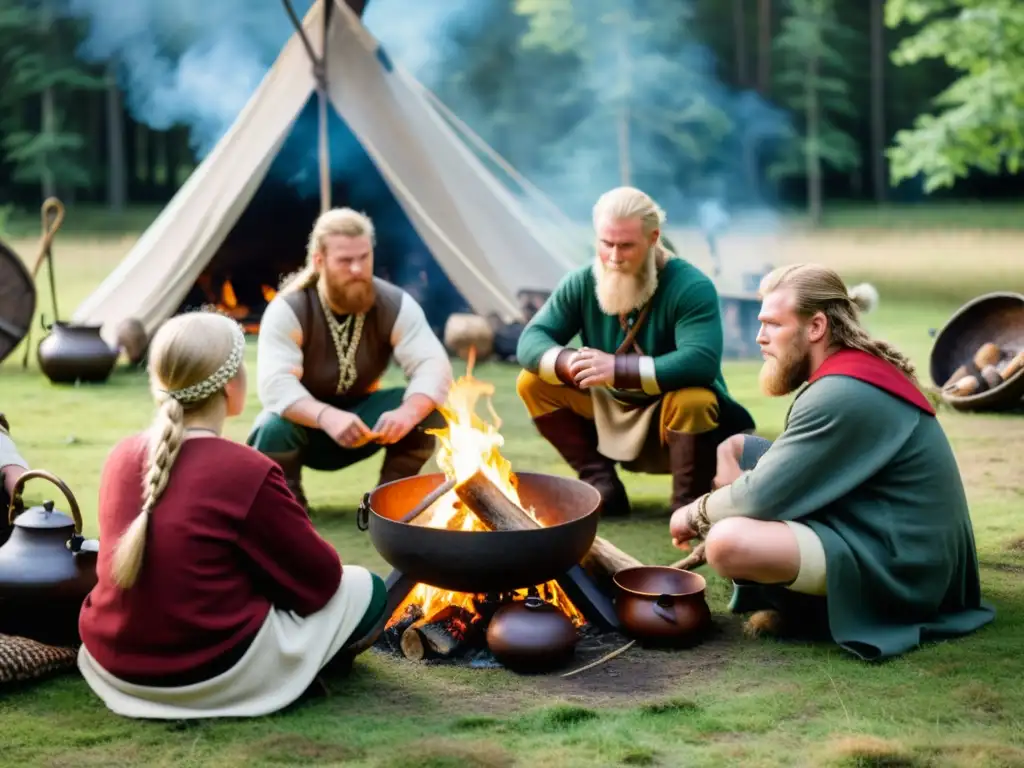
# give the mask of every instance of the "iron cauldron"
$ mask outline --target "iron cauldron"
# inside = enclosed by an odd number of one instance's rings
[[[936,386],[941,388],[960,366],[970,363],[976,351],[984,344],[993,343],[999,347],[1004,358],[1010,358],[1024,351],[1024,294],[1012,292],[995,292],[976,297],[957,310],[937,333],[930,356],[930,375]],[[943,392],[943,399],[955,409],[963,411],[997,411],[1018,408],[1024,398],[1024,370],[1020,370],[998,385],[970,395],[955,395]]]
[[[559,577],[579,563],[592,546],[598,529],[600,494],[595,488],[579,480],[544,474],[523,472],[516,475],[521,503],[527,509],[531,508],[542,526],[534,530],[476,532],[435,528],[399,522],[424,497],[447,480],[442,473],[415,476],[381,485],[365,497],[359,513],[361,527],[367,525],[372,543],[383,558],[396,570],[418,582],[461,593],[507,592],[541,584]]]

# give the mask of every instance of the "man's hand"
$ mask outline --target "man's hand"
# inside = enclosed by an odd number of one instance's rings
[[[383,413],[379,418],[373,430],[377,435],[376,442],[385,445],[393,444],[406,436],[420,421],[416,413],[403,406],[397,409]]]
[[[689,543],[692,539],[697,538],[697,533],[693,527],[692,518],[696,513],[698,502],[694,501],[690,504],[679,508],[673,514],[670,520],[670,531],[673,541],[673,545],[682,550],[690,550]]]
[[[614,355],[585,347],[575,354],[569,365],[570,372],[579,389],[586,389],[597,386],[610,386],[614,385],[615,369],[615,360]]]
[[[435,408],[434,402],[427,396],[419,392],[408,397],[399,408],[386,412],[380,416],[373,430],[377,437],[375,438],[378,443],[386,445],[397,442],[405,437],[412,429],[426,418]]]
[[[729,485],[736,481],[744,472],[739,465],[742,454],[744,442],[744,435],[734,435],[719,444],[717,451],[716,473],[712,482],[715,489],[721,488]]]
[[[317,421],[321,429],[342,447],[351,449],[360,447],[373,439],[374,435],[359,417],[355,414],[328,406]]]

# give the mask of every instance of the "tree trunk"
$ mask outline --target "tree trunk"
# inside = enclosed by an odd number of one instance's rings
[[[625,12],[619,36],[619,69],[621,80],[621,87],[617,119],[617,131],[620,174],[620,184],[624,186],[631,186],[630,127],[630,108],[629,99],[631,91],[631,80],[628,32],[630,20]]]
[[[809,57],[808,64],[806,89],[807,99],[806,114],[807,130],[805,139],[807,171],[807,189],[809,218],[813,226],[819,226],[822,218],[822,174],[820,148],[820,109],[817,85],[819,66],[819,57],[815,54]]]
[[[745,10],[746,0],[733,0],[732,9],[734,32],[736,79],[738,87],[742,89],[748,87],[750,80],[748,69],[748,54],[747,47]]]
[[[769,96],[771,89],[771,52],[773,36],[772,23],[772,7],[771,0],[758,0],[758,26],[759,34],[758,57],[758,91],[764,96]]]
[[[41,134],[52,142],[52,138],[56,133],[56,96],[53,86],[49,84],[41,93]],[[54,170],[55,158],[49,153],[44,153],[41,159],[41,192],[43,200],[56,195],[56,184]],[[52,25],[50,10],[48,2],[41,2],[39,19],[41,28],[45,32]],[[55,35],[48,35],[47,40],[47,46],[52,46]]]
[[[124,133],[124,121],[120,90],[117,83],[113,64],[109,64],[107,72],[106,109],[108,164],[107,196],[109,209],[114,213],[121,213],[125,209],[127,198],[127,186]]]
[[[885,203],[888,188],[887,177],[887,164],[885,154],[886,139],[885,100],[885,61],[886,57],[884,23],[884,12],[885,0],[871,0],[870,12],[871,42],[871,137],[872,172],[874,187],[874,196],[877,203]]]

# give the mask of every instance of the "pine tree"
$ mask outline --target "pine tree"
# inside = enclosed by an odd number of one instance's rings
[[[803,133],[793,132],[787,153],[770,169],[773,177],[806,176],[808,213],[813,224],[820,224],[823,207],[823,175],[825,166],[842,171],[857,169],[861,162],[856,140],[833,122],[836,115],[855,115],[846,78],[848,66],[838,45],[854,36],[838,23],[833,0],[790,0],[780,34],[776,37],[774,49],[777,54],[776,77],[777,92],[791,108],[802,115]]]

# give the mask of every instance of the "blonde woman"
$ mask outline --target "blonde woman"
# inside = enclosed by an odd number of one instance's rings
[[[149,359],[150,380],[159,411],[149,431],[124,440],[112,450],[104,467],[100,487],[98,584],[84,602],[80,618],[79,668],[89,685],[113,712],[130,717],[172,719],[265,715],[295,702],[332,658],[346,659],[371,643],[382,627],[386,594],[383,581],[362,567],[341,564],[338,554],[316,531],[289,489],[279,466],[256,450],[221,437],[225,419],[241,414],[247,392],[243,334],[236,322],[216,313],[191,313],[168,320],[153,338]]]

